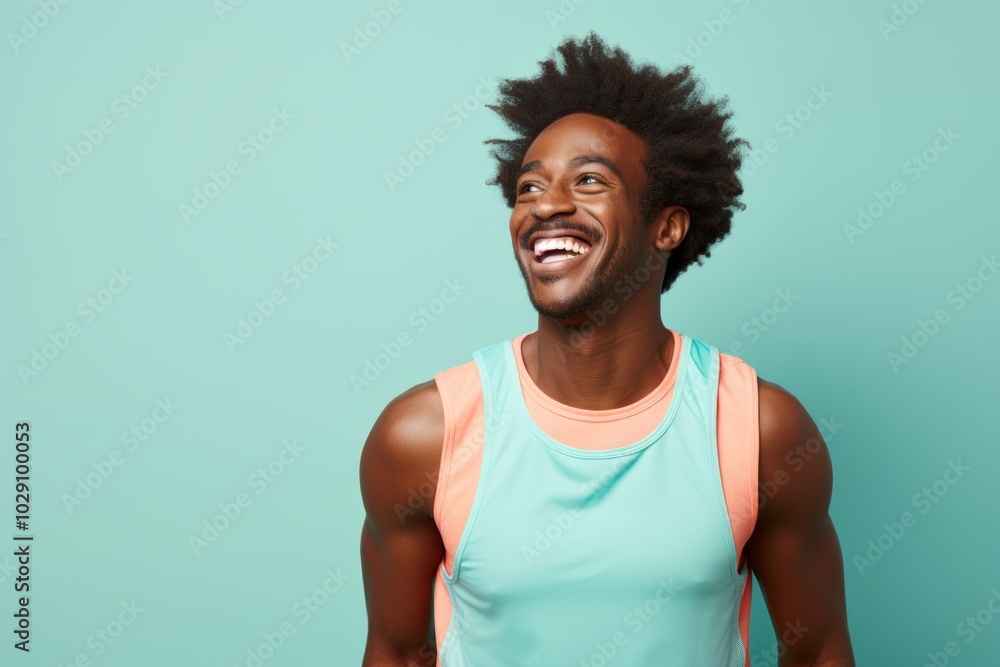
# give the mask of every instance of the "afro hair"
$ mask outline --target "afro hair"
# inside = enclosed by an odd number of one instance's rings
[[[581,40],[567,38],[556,48],[563,61],[560,69],[554,56],[541,62],[541,73],[533,78],[500,80],[498,103],[488,105],[517,136],[512,139],[487,139],[484,144],[497,144],[489,150],[497,165],[495,176],[486,184],[499,186],[508,207],[515,207],[517,179],[525,153],[536,137],[555,120],[573,113],[588,113],[605,117],[635,132],[645,143],[644,165],[648,183],[639,198],[639,208],[647,223],[656,211],[667,205],[684,205],[692,220],[687,235],[671,253],[660,292],[665,293],[680,274],[695,262],[702,266],[702,257],[710,257],[710,247],[728,235],[734,210],[746,208],[738,198],[744,191],[738,175],[747,141],[733,136],[727,97],[709,99],[689,64],[665,72],[651,64],[635,65],[630,56],[619,47],[611,48],[593,31]]]

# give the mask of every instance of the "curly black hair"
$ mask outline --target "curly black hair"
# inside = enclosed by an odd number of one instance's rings
[[[751,147],[747,140],[733,137],[728,96],[712,100],[705,97],[703,84],[687,64],[665,73],[652,64],[635,65],[629,55],[617,46],[612,49],[593,31],[581,40],[565,39],[556,49],[564,61],[561,72],[554,56],[541,62],[541,73],[533,78],[500,80],[498,103],[489,105],[517,135],[514,139],[487,139],[484,144],[498,144],[489,152],[498,162],[495,176],[486,184],[499,186],[508,207],[515,207],[517,174],[529,145],[552,122],[571,113],[588,113],[605,117],[635,132],[646,143],[644,162],[648,182],[639,199],[640,211],[648,224],[657,210],[673,203],[687,208],[692,223],[682,243],[672,251],[662,285],[661,294],[695,261],[702,266],[702,257],[710,257],[709,247],[729,235],[733,210],[746,208],[739,198],[744,189],[737,175],[743,159],[743,147]]]

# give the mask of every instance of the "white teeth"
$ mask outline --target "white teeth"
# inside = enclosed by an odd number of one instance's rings
[[[564,237],[559,239],[541,239],[537,241],[534,246],[536,255],[540,255],[547,251],[559,249],[575,253],[579,255],[585,254],[590,250],[589,246],[573,240],[569,240]]]

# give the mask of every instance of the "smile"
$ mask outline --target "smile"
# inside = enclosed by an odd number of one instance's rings
[[[543,264],[561,264],[581,257],[589,252],[591,248],[587,242],[575,237],[565,236],[566,237],[545,238],[536,240],[533,250],[533,257],[536,262]]]

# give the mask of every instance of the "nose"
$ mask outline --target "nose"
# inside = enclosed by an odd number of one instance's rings
[[[537,219],[547,219],[557,215],[572,214],[575,210],[575,204],[564,186],[554,181],[532,203],[529,212]]]

